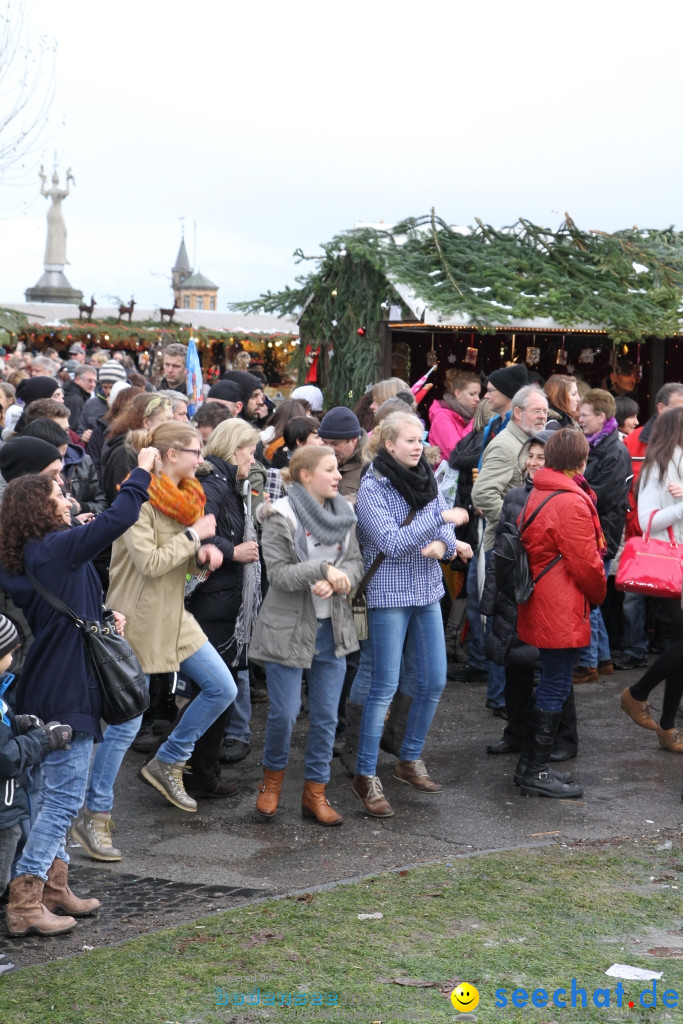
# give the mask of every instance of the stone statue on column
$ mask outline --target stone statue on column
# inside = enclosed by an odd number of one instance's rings
[[[62,208],[63,201],[70,193],[70,184],[76,182],[69,167],[66,174],[66,186],[63,190],[59,185],[59,176],[55,168],[50,188],[46,187],[47,179],[42,165],[39,172],[41,183],[41,195],[50,198],[51,202],[47,215],[47,236],[44,259],[44,272],[36,285],[25,292],[26,300],[30,302],[79,303],[84,296],[82,292],[72,288],[64,274],[64,267],[67,263],[66,250],[67,233]]]
[[[44,264],[62,269],[67,262],[66,253],[66,227],[62,211],[62,202],[70,193],[70,183],[75,181],[70,168],[66,172],[66,188],[63,190],[59,188],[59,177],[55,168],[52,178],[52,185],[51,189],[46,189],[46,176],[42,165],[39,172],[41,180],[41,195],[51,198],[52,202],[47,214],[48,228]]]

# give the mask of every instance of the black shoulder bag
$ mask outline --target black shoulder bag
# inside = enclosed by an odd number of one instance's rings
[[[45,587],[26,569],[25,575],[37,593],[55,609],[70,619],[82,633],[87,662],[99,686],[102,703],[102,718],[109,725],[122,724],[141,715],[149,707],[149,694],[146,678],[135,654],[126,640],[117,633],[113,612],[109,609],[103,608],[101,621],[80,619],[64,602]]]

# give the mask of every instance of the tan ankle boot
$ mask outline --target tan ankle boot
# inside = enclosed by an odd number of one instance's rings
[[[70,931],[76,924],[75,918],[68,916],[59,916],[51,913],[42,903],[44,883],[41,878],[27,873],[12,879],[9,888],[9,900],[6,912],[7,929],[10,935],[20,936],[35,932],[41,935],[55,935]]]
[[[324,826],[334,826],[342,824],[343,818],[331,806],[325,795],[326,784],[307,780],[304,785],[301,804],[301,812],[303,817],[314,818]]]
[[[277,809],[285,771],[284,769],[276,771],[271,770],[264,767],[264,779],[262,785],[259,787],[256,805],[256,810],[261,816],[269,818],[274,816]]]
[[[80,844],[85,854],[93,859],[110,862],[122,860],[121,851],[113,846],[111,833],[115,827],[109,812],[90,812],[87,807],[83,807],[81,814],[71,823],[71,834],[73,839]]]
[[[92,914],[101,906],[100,901],[95,898],[81,899],[73,893],[68,884],[68,864],[63,860],[56,858],[48,871],[48,879],[44,886],[42,903],[50,912],[59,909],[76,917]]]

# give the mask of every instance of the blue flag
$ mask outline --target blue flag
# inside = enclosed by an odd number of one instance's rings
[[[191,419],[203,401],[202,388],[203,384],[201,368],[200,362],[196,346],[195,339],[191,337],[188,343],[188,348],[186,364],[186,383],[188,399],[188,415]]]

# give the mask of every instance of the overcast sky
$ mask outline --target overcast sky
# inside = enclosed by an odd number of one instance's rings
[[[500,227],[523,217],[556,228],[567,210],[583,228],[681,227],[682,8],[655,0],[646,5],[602,0],[561,5],[544,2],[359,0],[240,3],[221,0],[118,0],[114,5],[82,0],[26,0],[34,35],[47,34],[57,40],[56,93],[45,138],[26,162],[23,187],[0,184],[0,301],[20,302],[42,273],[48,200],[39,195],[39,165],[51,176],[55,152],[62,182],[69,165],[77,182],[65,204],[69,282],[102,304],[112,295],[149,307],[171,305],[170,276],[184,222],[190,262],[219,285],[218,307],[282,287],[302,271],[291,258],[295,247],[314,255],[319,244],[359,221],[389,222],[435,210],[452,224],[473,224],[475,216]]]

